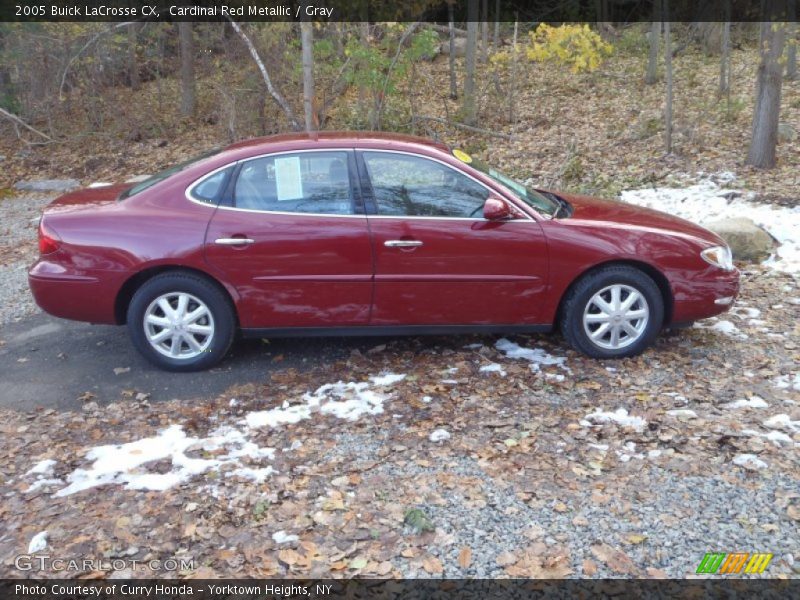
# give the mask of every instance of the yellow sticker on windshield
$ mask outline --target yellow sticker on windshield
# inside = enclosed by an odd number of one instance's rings
[[[466,153],[459,149],[455,149],[451,152],[456,158],[468,164],[472,162],[472,159],[470,155]]]

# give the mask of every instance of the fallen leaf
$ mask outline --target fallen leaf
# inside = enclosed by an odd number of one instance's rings
[[[465,569],[469,567],[472,561],[472,552],[470,546],[464,546],[459,553],[458,558],[458,563],[461,568]]]
[[[597,559],[606,564],[609,568],[615,572],[623,574],[637,574],[639,570],[628,556],[621,551],[605,543],[597,543],[590,547],[592,553]]]

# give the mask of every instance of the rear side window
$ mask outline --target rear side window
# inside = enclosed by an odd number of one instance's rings
[[[190,191],[190,196],[195,199],[205,203],[214,204],[218,201],[220,196],[224,189],[233,167],[232,166],[212,174],[203,179],[192,187]]]
[[[234,204],[236,208],[262,211],[340,215],[355,214],[348,165],[348,154],[344,151],[321,151],[292,153],[257,158],[243,163],[234,186]]]
[[[364,152],[363,156],[370,181],[378,215],[473,218],[482,218],[482,211],[489,190],[466,175],[438,162],[419,156],[382,152]]]

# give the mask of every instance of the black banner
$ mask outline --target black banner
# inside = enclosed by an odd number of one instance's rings
[[[0,596],[5,600],[229,600],[316,599],[425,600],[473,599],[477,600],[615,598],[691,598],[695,600],[718,598],[781,599],[800,596],[800,580],[758,580],[718,577],[710,579],[686,580],[368,580],[361,579],[345,580],[182,580],[172,579],[150,580],[3,580],[0,584]]]
[[[152,21],[300,21],[304,20],[341,22],[410,21],[431,21],[446,22],[448,18],[448,0],[224,0],[220,2],[204,0],[143,0],[95,0],[73,1],[0,0],[0,21],[34,22],[63,21],[83,22],[106,21],[122,22],[139,20]],[[797,0],[591,0],[501,0],[499,16],[495,14],[495,2],[490,2],[488,19],[492,21],[533,23],[542,22],[628,22],[663,20],[676,22],[753,21],[797,21]],[[454,19],[459,23],[480,18],[478,13],[467,13],[468,0],[454,0]]]

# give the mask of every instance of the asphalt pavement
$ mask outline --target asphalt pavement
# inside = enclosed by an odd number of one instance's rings
[[[40,407],[67,410],[78,410],[86,400],[86,391],[93,395],[93,400],[102,404],[130,399],[132,392],[149,394],[151,403],[173,399],[212,398],[232,385],[267,381],[271,371],[293,367],[302,370],[322,362],[347,356],[353,347],[369,348],[381,342],[377,340],[334,338],[276,339],[267,344],[259,340],[237,340],[225,360],[212,370],[193,373],[172,373],[160,370],[143,359],[131,345],[126,327],[95,325],[58,319],[40,313],[0,328],[0,407],[30,410]]]

